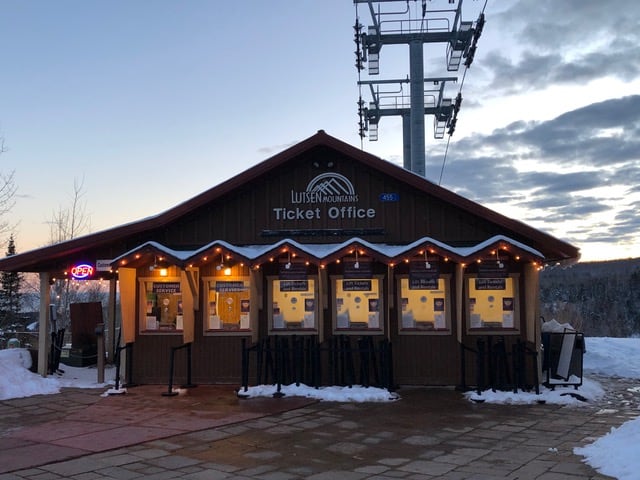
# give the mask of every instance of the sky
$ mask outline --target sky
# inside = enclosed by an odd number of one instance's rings
[[[570,392],[579,394],[582,399],[566,394],[566,388],[557,387],[554,391],[541,385],[540,395],[530,392],[504,392],[487,390],[479,395],[475,392],[464,393],[469,400],[475,402],[480,401],[497,404],[534,404],[542,401],[566,406],[567,409],[581,407],[602,401],[605,394],[603,387],[595,378],[605,376],[640,379],[640,338],[623,338],[591,337],[585,339],[586,351],[584,358],[584,369],[583,384],[576,390],[568,386]],[[91,388],[104,388],[103,396],[118,393],[127,393],[125,388],[114,389],[115,368],[108,368],[105,373],[105,383],[97,383],[97,370],[93,367],[80,368],[61,365],[62,373],[45,378],[28,370],[31,365],[31,356],[27,350],[19,348],[0,350],[0,400],[28,397],[35,395],[50,395],[58,393],[62,387]],[[603,474],[622,480],[635,480],[640,466],[638,439],[640,435],[640,417],[625,423],[589,444],[573,448],[573,453],[584,457],[584,461]],[[282,386],[281,391],[287,395],[305,396],[322,401],[347,402],[392,402],[402,399],[402,391],[391,393],[383,389],[355,386],[351,388],[334,386],[317,389],[301,385],[297,387],[293,384]],[[276,389],[274,385],[260,385],[248,388],[247,397],[272,396]],[[550,441],[549,450],[557,452],[557,446]]]
[[[365,28],[372,23],[367,7],[348,0],[291,0],[220,2],[207,0],[169,1],[2,0],[0,22],[0,132],[5,150],[0,156],[0,173],[14,172],[18,193],[8,219],[14,226],[18,253],[48,244],[54,211],[70,207],[76,182],[81,184],[90,233],[156,215],[236,175],[322,129],[337,138],[397,164],[402,165],[402,125],[399,117],[383,117],[377,142],[359,139],[357,122],[358,74],[355,65],[353,30],[356,14]],[[640,94],[640,3],[627,1],[565,0],[464,0],[462,20],[475,21],[484,8],[486,21],[471,68],[456,73],[445,70],[445,45],[425,47],[425,77],[458,75],[458,83],[447,83],[446,97],[462,93],[463,101],[453,137],[434,140],[431,117],[426,119],[426,178],[472,200],[579,246],[583,261],[640,257]],[[380,76],[361,75],[361,80],[407,78],[409,47],[385,45],[380,53]],[[421,18],[421,1],[408,0],[410,18]],[[426,1],[428,11],[451,8],[447,0]],[[385,3],[383,8],[405,8],[402,3]]]

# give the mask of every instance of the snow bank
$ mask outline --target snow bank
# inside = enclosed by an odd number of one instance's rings
[[[39,394],[50,394],[59,393],[59,384],[55,378],[45,378],[28,370],[31,366],[31,356],[29,350],[21,349],[10,349],[0,350],[0,400],[28,397]]]

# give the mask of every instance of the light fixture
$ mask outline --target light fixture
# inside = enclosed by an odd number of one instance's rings
[[[354,264],[354,268],[357,269],[359,269],[360,264],[359,266],[358,255],[358,251],[356,248],[355,252],[356,260]]]
[[[285,265],[285,269],[287,269],[287,270],[291,268],[291,255],[289,251],[288,254],[288,261]]]
[[[431,264],[430,263],[428,260],[428,258],[426,250],[425,251],[425,267],[426,269],[430,269],[431,268]]]
[[[160,276],[164,277],[168,276],[168,272],[167,268],[162,268],[158,271],[160,272]]]
[[[220,264],[216,266],[216,270],[219,271],[223,269],[224,267],[224,258],[222,252],[221,254],[221,259]]]
[[[500,261],[499,254],[499,249],[497,249],[496,252],[496,261],[498,268],[502,269],[503,267],[504,269],[504,264]]]
[[[231,268],[230,267],[226,267],[228,268],[225,268],[223,273],[224,273],[225,276],[231,276],[232,272]]]

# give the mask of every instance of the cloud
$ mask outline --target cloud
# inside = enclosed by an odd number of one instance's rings
[[[489,87],[493,95],[500,96],[544,89],[553,84],[569,85],[586,83],[603,77],[615,77],[627,82],[640,77],[640,31],[637,27],[637,20],[640,16],[640,3],[615,0],[605,2],[594,0],[535,0],[521,0],[502,12],[492,14],[490,8],[487,14],[493,32],[503,40],[498,50],[491,50],[484,54],[482,66],[491,72],[493,79]],[[481,41],[479,48],[491,48],[491,43]],[[503,42],[506,37],[512,40],[508,43]]]
[[[600,102],[565,113],[547,121],[518,121],[485,135],[476,134],[451,144],[444,174],[444,186],[480,203],[515,207],[527,212],[525,222],[544,224],[547,228],[562,229],[567,222],[585,227],[573,227],[566,233],[582,243],[607,241],[624,242],[634,241],[640,230],[640,146],[640,94]]]
[[[292,146],[297,144],[300,140],[296,140],[285,144],[275,145],[260,147],[257,152],[263,155],[268,155],[278,153],[291,147]]]

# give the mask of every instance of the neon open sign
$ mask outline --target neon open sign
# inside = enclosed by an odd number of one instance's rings
[[[75,266],[71,270],[71,274],[74,279],[86,279],[94,275],[94,266],[87,264],[80,264]]]

